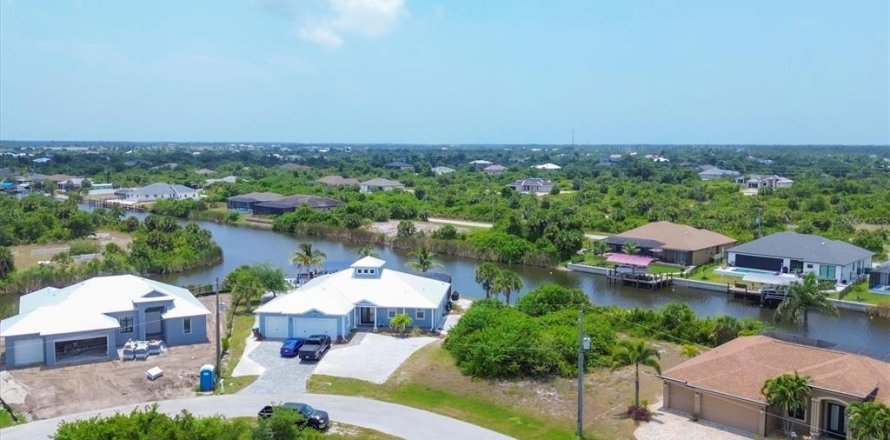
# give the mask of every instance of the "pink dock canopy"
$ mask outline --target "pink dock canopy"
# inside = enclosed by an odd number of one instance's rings
[[[614,263],[622,265],[629,265],[633,266],[644,267],[648,266],[651,262],[655,260],[654,258],[642,256],[630,255],[618,253],[614,253],[607,257],[608,262]]]

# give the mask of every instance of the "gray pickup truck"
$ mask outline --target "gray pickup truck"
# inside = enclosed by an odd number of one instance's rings
[[[299,350],[298,355],[301,360],[318,361],[331,346],[331,338],[326,335],[313,335],[308,337]]]

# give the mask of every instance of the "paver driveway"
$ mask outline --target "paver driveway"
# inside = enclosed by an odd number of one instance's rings
[[[754,438],[753,434],[737,430],[705,421],[692,422],[687,415],[666,410],[662,408],[655,412],[652,422],[641,423],[639,427],[635,430],[634,435],[637,440],[746,440]]]
[[[306,392],[306,381],[316,368],[317,363],[304,363],[298,358],[284,358],[280,356],[280,348],[282,343],[278,341],[264,341],[247,355],[250,359],[262,366],[265,370],[255,382],[241,390],[240,393],[259,394],[279,394],[302,393]]]

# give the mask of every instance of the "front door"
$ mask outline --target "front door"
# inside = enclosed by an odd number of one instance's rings
[[[846,422],[845,407],[846,406],[826,401],[824,421],[824,430],[833,437],[838,438],[846,438],[846,431],[847,433]]]
[[[365,325],[373,325],[373,318],[372,314],[373,314],[372,308],[368,307],[360,307],[360,324]]]

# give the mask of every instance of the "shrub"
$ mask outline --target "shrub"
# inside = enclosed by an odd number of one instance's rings
[[[406,238],[414,236],[417,233],[416,228],[413,222],[407,220],[403,220],[398,223],[397,230],[397,237],[402,238]]]
[[[63,421],[59,426],[54,437],[57,440],[91,440],[95,439],[114,440],[136,440],[173,439],[204,439],[237,440],[243,438],[249,430],[247,422],[238,420],[229,420],[220,416],[202,417],[198,418],[186,411],[172,417],[159,412],[155,404],[141,409],[137,408],[128,414],[119,413],[106,417],[97,417],[69,422]]]
[[[637,421],[644,421],[649,422],[652,418],[652,413],[646,406],[641,404],[639,407],[632,405],[629,406],[626,413],[632,420]]]
[[[568,308],[572,308],[576,310],[580,307],[585,307],[590,305],[588,297],[582,290],[566,288],[554,283],[550,283],[539,287],[528,293],[519,300],[516,305],[517,309],[531,316],[541,316],[556,311]]]
[[[99,246],[97,242],[93,240],[76,240],[71,242],[69,246],[69,254],[73,256],[98,253],[99,251]]]

